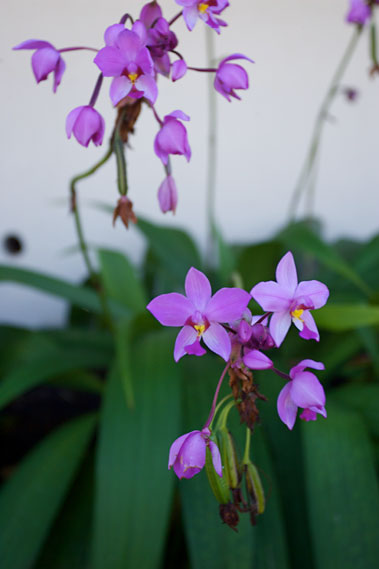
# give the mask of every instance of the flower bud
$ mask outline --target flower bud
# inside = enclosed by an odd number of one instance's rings
[[[253,515],[257,514],[258,515],[263,513],[265,509],[265,499],[263,487],[257,469],[253,463],[250,460],[245,466],[245,475],[246,491],[252,507],[252,513]]]
[[[220,477],[218,473],[216,472],[210,449],[207,446],[206,453],[205,468],[208,480],[213,493],[219,503],[223,505],[230,503],[230,494],[227,482],[225,476]]]
[[[241,479],[237,453],[233,437],[227,428],[221,428],[217,433],[221,455],[222,461],[224,468],[224,473],[228,487],[232,490],[238,487]]]

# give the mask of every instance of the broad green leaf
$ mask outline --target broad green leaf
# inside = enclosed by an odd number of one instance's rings
[[[90,539],[91,535],[94,486],[94,472],[93,455],[91,451],[85,458],[77,476],[70,490],[63,506],[51,530],[34,569],[84,569],[89,568]]]
[[[96,374],[83,370],[75,370],[65,374],[54,376],[53,378],[49,378],[49,384],[54,386],[67,388],[70,389],[80,391],[90,392],[98,394],[102,394],[104,387],[103,380],[102,382]]]
[[[379,438],[379,385],[374,383],[367,384],[351,383],[335,389],[329,393],[329,397],[335,402],[349,410],[353,410],[359,412],[365,423],[369,431],[375,436]]]
[[[124,318],[117,322],[115,330],[115,340],[118,368],[121,378],[125,396],[128,407],[132,408],[134,405],[134,393],[132,372],[131,365],[131,347],[132,321],[128,318]]]
[[[191,266],[201,269],[201,261],[199,253],[193,241],[189,235],[182,230],[165,226],[156,225],[146,220],[139,217],[137,227],[146,237],[152,250],[163,268],[173,275],[177,281],[183,285],[185,276]]]
[[[179,481],[179,485],[183,510],[184,523],[192,569],[234,569],[254,567],[253,562],[253,532],[248,515],[241,516],[238,533],[223,525],[219,515],[219,505],[210,488],[204,470],[191,479]],[[184,373],[183,378],[184,425],[181,434],[197,429],[201,429],[207,418],[211,405],[215,388],[223,367],[220,361],[208,354],[203,358],[189,358],[181,364]],[[223,393],[228,392],[226,384]],[[244,428],[240,427],[244,435]],[[169,474],[174,477],[174,473]]]
[[[379,306],[360,304],[329,304],[313,313],[318,326],[331,331],[345,331],[373,325],[379,325]]]
[[[7,373],[0,383],[0,408],[6,405],[23,393],[48,380],[55,377],[77,369],[93,369],[107,367],[112,355],[107,348],[102,350],[99,346],[95,349],[83,345],[61,346],[55,341],[46,337],[36,335],[31,336],[25,347],[25,351]]]
[[[309,513],[312,531],[313,547],[317,569],[356,569],[360,567],[367,569],[377,569],[379,554],[378,530],[379,526],[379,496],[372,452],[366,430],[362,421],[356,413],[345,411],[329,404],[327,419],[318,418],[316,423],[302,423],[305,457],[305,475]]]
[[[261,281],[275,280],[275,271],[277,264],[283,253],[283,246],[277,241],[269,241],[261,243],[243,248],[239,256],[237,268],[243,279],[243,285],[248,291],[256,284]]]
[[[133,378],[135,405],[133,409],[127,409],[120,375],[115,367],[109,377],[102,411],[99,444],[97,459],[95,519],[91,569],[156,569],[159,565],[168,524],[174,480],[167,471],[167,461],[170,444],[179,434],[179,386],[178,368],[173,359],[173,334],[164,331],[147,335],[133,347]]]
[[[220,279],[223,284],[224,285],[229,283],[233,272],[235,269],[237,260],[235,255],[230,245],[226,243],[220,230],[215,224],[213,230],[215,241],[217,246],[218,260],[218,271]]]
[[[94,429],[96,417],[91,414],[72,421],[59,428],[47,437],[34,449],[29,453],[3,488],[0,495],[0,545],[2,569],[29,569],[35,561],[81,461]]]
[[[38,290],[61,298],[82,309],[96,313],[102,313],[102,307],[96,292],[85,286],[73,284],[63,280],[41,273],[34,271],[2,265],[0,265],[0,281],[7,282],[12,282],[25,285]],[[121,305],[115,302],[110,302],[110,310],[116,315],[122,313],[127,313],[126,309]]]
[[[347,263],[343,259],[332,246],[323,241],[305,222],[300,222],[289,226],[280,233],[278,237],[289,249],[306,253],[311,255],[316,259],[344,278],[348,279],[352,282],[363,292],[369,296],[371,292],[369,288],[356,271]]]
[[[374,369],[377,377],[379,378],[379,355],[378,334],[376,329],[364,327],[357,330],[358,337],[359,337],[364,347],[368,354],[371,358]]]
[[[107,295],[121,304],[134,313],[142,311],[145,309],[147,302],[141,281],[138,279],[134,268],[129,261],[126,256],[116,251],[101,249],[98,254],[100,264],[101,274]]]

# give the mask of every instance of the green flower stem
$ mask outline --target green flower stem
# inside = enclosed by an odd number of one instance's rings
[[[349,42],[347,47],[336,69],[329,87],[323,100],[317,115],[308,152],[300,173],[290,204],[288,215],[290,222],[295,218],[296,210],[302,193],[306,188],[314,166],[318,154],[321,137],[326,118],[328,116],[330,107],[333,102],[336,95],[343,75],[354,52],[363,29],[361,26],[357,26],[352,37]]]
[[[250,448],[251,436],[251,432],[249,428],[247,428],[246,431],[246,438],[244,454],[243,459],[243,464],[245,465],[249,463],[250,461]]]
[[[117,169],[117,179],[118,189],[121,196],[127,195],[128,189],[127,176],[125,155],[124,148],[124,143],[121,137],[120,132],[120,125],[122,121],[119,121],[119,123],[116,127],[114,132],[113,143],[113,149],[116,157]]]

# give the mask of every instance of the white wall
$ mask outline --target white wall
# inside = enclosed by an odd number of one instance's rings
[[[256,61],[255,66],[247,64],[252,88],[242,94],[243,101],[230,103],[219,97],[219,160],[217,180],[217,218],[226,237],[231,240],[260,240],[270,235],[285,222],[289,201],[301,163],[304,157],[316,111],[336,65],[352,33],[352,28],[344,23],[348,0],[284,0],[275,3],[264,0],[231,0],[231,6],[223,13],[230,26],[214,39],[218,56],[238,52],[245,53]],[[46,39],[58,47],[82,44],[101,47],[103,30],[127,11],[137,15],[143,2],[138,0],[101,2],[96,0],[55,2],[50,0],[18,1],[6,0],[2,10],[1,59],[1,179],[0,240],[10,233],[20,235],[26,245],[23,254],[11,257],[0,247],[0,262],[39,269],[77,281],[86,274],[79,254],[67,254],[67,249],[76,244],[73,224],[67,205],[68,179],[88,167],[104,153],[102,147],[85,149],[65,137],[64,122],[69,110],[88,101],[98,71],[89,52],[65,53],[67,70],[56,95],[52,94],[51,79],[36,86],[30,67],[30,52],[12,52],[11,47],[28,38]],[[377,231],[379,174],[377,164],[379,121],[379,79],[368,79],[368,38],[366,30],[343,83],[360,88],[360,99],[353,106],[340,97],[333,107],[334,122],[326,126],[314,212],[324,220],[328,237],[347,235],[364,238]],[[206,75],[190,74],[176,84],[160,79],[157,109],[163,115],[178,107],[192,116],[188,129],[194,157],[188,165],[182,156],[173,159],[180,199],[176,217],[161,215],[155,193],[163,177],[163,170],[151,147],[157,126],[147,108],[143,110],[128,156],[130,195],[137,212],[155,220],[187,228],[204,247],[206,234],[205,193],[207,146],[207,98]],[[115,169],[112,161],[95,177],[79,186],[88,241],[93,244],[120,248],[137,261],[144,245],[135,228],[128,232],[120,225],[113,229],[110,218],[90,207],[91,200],[116,202]],[[16,286],[0,284],[0,321],[33,325],[52,324],[63,321],[65,304]],[[191,35],[179,20],[174,26],[181,42],[181,50],[193,66],[205,65],[205,33],[201,21]],[[114,115],[105,86],[97,106],[107,120],[107,135]],[[169,18],[178,11],[174,0],[163,0],[162,4]]]

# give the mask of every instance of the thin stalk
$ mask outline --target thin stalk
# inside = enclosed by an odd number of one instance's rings
[[[207,421],[204,426],[203,429],[204,429],[208,428],[215,414],[215,411],[218,397],[221,386],[226,373],[230,366],[230,361],[228,361],[221,375],[217,385],[212,404],[210,412]]]
[[[84,50],[92,51],[97,53],[99,50],[95,48],[83,46],[79,46],[75,47],[72,47],[59,49],[58,51],[59,53],[75,51]]]
[[[182,11],[181,11],[175,15],[169,22],[169,26],[170,26],[182,16]]]
[[[91,97],[88,105],[94,107],[94,105],[95,105],[100,92],[103,81],[103,75],[104,74],[100,73],[97,80]]]
[[[330,107],[338,91],[341,79],[349,63],[354,52],[363,28],[361,26],[357,26],[337,67],[333,75],[331,82],[322,102],[316,117],[310,144],[309,149],[302,167],[300,173],[290,204],[288,215],[290,222],[295,218],[296,211],[301,195],[305,188],[315,162],[319,148],[320,141],[326,116],[328,116]]]
[[[251,436],[251,432],[249,428],[247,428],[246,431],[246,438],[244,454],[242,464],[245,465],[249,463],[250,461],[250,450]]]
[[[217,149],[216,145],[217,135],[217,99],[215,90],[213,86],[213,77],[209,76],[208,81],[208,147],[207,170],[207,185],[206,202],[207,224],[207,244],[206,257],[208,264],[211,264],[214,254],[215,242],[214,244],[215,216],[216,173],[217,163]],[[206,47],[208,64],[211,66],[215,59],[214,42],[214,37],[213,30],[206,28]]]
[[[214,73],[217,72],[217,68],[210,68],[212,67],[206,68],[201,68],[189,66],[186,68],[189,70],[200,72]],[[207,32],[208,35],[208,30],[206,30]]]

